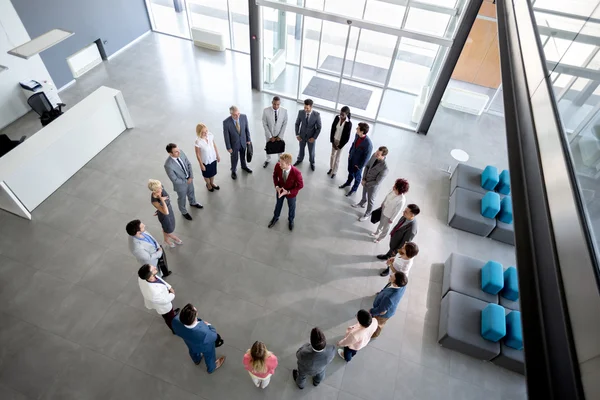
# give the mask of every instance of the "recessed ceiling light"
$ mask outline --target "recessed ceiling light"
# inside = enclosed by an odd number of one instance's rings
[[[61,42],[74,34],[75,33],[59,29],[53,29],[19,46],[14,48],[7,53],[21,58],[28,59],[37,54]]]

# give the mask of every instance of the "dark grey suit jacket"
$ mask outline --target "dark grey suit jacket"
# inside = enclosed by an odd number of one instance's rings
[[[365,180],[367,187],[371,187],[379,185],[381,181],[385,178],[389,171],[387,165],[386,160],[381,160],[373,167],[376,160],[375,154],[373,154],[371,158],[367,163],[364,170],[363,175],[363,180]]]
[[[307,141],[308,139],[312,138],[316,140],[320,133],[322,127],[320,115],[318,112],[313,109],[311,112],[310,117],[308,123],[306,123],[306,113],[303,109],[299,111],[295,124],[295,132],[296,136],[300,136],[303,141]]]
[[[402,227],[396,232],[391,236],[390,243],[390,251],[396,252],[404,243],[408,242],[413,240],[416,235],[418,231],[418,225],[416,217],[411,221],[407,221],[405,217],[401,217],[396,226],[403,223]]]
[[[298,362],[298,369],[310,376],[314,376],[324,371],[327,365],[332,361],[335,356],[336,348],[334,345],[327,345],[323,351],[319,352],[314,351],[310,343],[306,343],[300,348],[298,350],[296,354]]]
[[[246,148],[247,142],[251,142],[251,138],[249,129],[247,116],[244,114],[240,114],[239,120],[240,128],[240,133],[238,133],[235,126],[235,122],[232,117],[229,117],[223,121],[223,128],[224,138],[227,150],[238,150]]]

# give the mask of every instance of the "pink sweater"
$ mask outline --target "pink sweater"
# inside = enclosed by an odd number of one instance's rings
[[[278,363],[277,357],[273,353],[267,358],[266,363],[267,370],[261,373],[253,370],[251,364],[251,357],[249,353],[246,353],[243,358],[243,362],[246,370],[247,370],[255,376],[259,378],[265,378],[270,375],[274,373]]]
[[[378,327],[378,322],[374,317],[370,326],[366,328],[358,323],[347,328],[346,335],[338,344],[340,346],[347,346],[353,350],[359,350],[366,346],[369,342],[372,335]]]

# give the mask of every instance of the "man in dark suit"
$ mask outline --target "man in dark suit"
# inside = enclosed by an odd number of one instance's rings
[[[296,205],[296,197],[298,193],[303,187],[303,181],[301,172],[296,168],[291,165],[293,159],[291,153],[283,153],[280,157],[279,161],[275,166],[273,174],[273,180],[276,191],[276,205],[273,217],[267,228],[272,228],[278,220],[283,206],[284,199],[287,199],[289,212],[288,213],[289,229],[293,231]]]
[[[308,144],[309,154],[309,158],[311,170],[315,171],[315,142],[320,133],[322,125],[321,122],[320,114],[312,109],[313,103],[312,99],[306,99],[304,102],[304,109],[299,111],[295,125],[295,129],[296,137],[299,142],[300,148],[297,160],[294,164],[295,167],[302,162],[304,158],[306,145]]]
[[[327,365],[332,361],[335,355],[336,349],[335,345],[327,345],[326,338],[323,332],[317,326],[311,330],[310,343],[305,344],[299,348],[296,354],[297,360],[297,369],[292,370],[293,378],[299,389],[304,389],[307,376],[313,376],[313,386],[318,386],[324,378]]]
[[[252,170],[247,166],[245,154],[246,152],[246,146],[251,143],[251,139],[248,122],[246,115],[240,113],[238,108],[235,106],[230,106],[230,116],[223,121],[223,130],[226,147],[231,156],[231,175],[232,179],[237,179],[237,168],[238,158],[241,158],[241,163],[242,169],[248,173],[252,173]]]
[[[394,256],[398,250],[407,242],[412,241],[417,234],[418,228],[416,217],[420,212],[420,210],[418,206],[414,204],[409,204],[404,211],[402,216],[396,225],[392,230],[390,234],[390,242],[389,251],[385,254],[381,254],[376,257],[379,259],[386,260]]]
[[[362,173],[363,168],[369,159],[372,151],[372,143],[367,134],[369,130],[369,125],[363,122],[362,122],[357,125],[355,139],[349,151],[348,166],[348,171],[349,173],[347,181],[342,185],[338,187],[342,189],[351,185],[354,179],[354,183],[350,190],[345,196],[350,196],[356,192],[361,181]]]

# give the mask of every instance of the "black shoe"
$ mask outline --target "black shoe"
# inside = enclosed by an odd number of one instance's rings
[[[294,381],[295,383],[298,376],[298,372],[295,368],[292,372],[293,377]],[[305,388],[303,387],[301,387],[297,384],[296,384],[298,388],[302,390],[303,389]]]
[[[330,175],[332,173],[332,169],[329,169],[327,173],[327,175]]]
[[[199,209],[203,209],[204,208],[203,205],[202,205],[198,203],[196,204],[192,204],[191,206]],[[217,187],[215,186],[214,188],[216,189]]]
[[[213,185],[213,188],[217,190],[220,190],[220,187],[216,185]],[[200,208],[202,208],[201,206]]]
[[[249,168],[247,166],[246,168],[242,168],[242,170],[244,170],[246,172],[251,174],[252,173],[254,172]]]
[[[386,254],[379,254],[381,255],[377,255],[377,258],[381,260],[387,260],[388,258]]]
[[[293,221],[289,221],[288,227],[289,225],[289,230],[292,231],[294,227],[294,223]]]
[[[201,361],[195,362],[194,363],[196,366],[200,365],[200,364],[202,360],[203,359],[199,360]]]
[[[191,221],[193,219],[190,214],[183,214],[183,217],[186,219]]]
[[[266,168],[268,166],[269,162],[270,161],[265,161],[263,165],[263,168]]]
[[[293,165],[293,166],[297,166],[302,163],[301,162],[301,161],[296,161]]]
[[[318,383],[314,381],[314,378],[313,381],[313,386],[317,387],[320,383],[319,381]]]
[[[268,228],[272,228],[276,223],[279,220],[274,218],[270,221],[270,222],[268,226]]]
[[[165,278],[171,275],[172,273],[172,271],[166,271],[168,272],[164,273],[162,277]]]
[[[312,171],[315,171],[315,165],[313,164],[311,164],[310,167]]]
[[[210,192],[214,192],[215,189],[213,187],[209,188],[207,184],[206,186],[209,191]]]
[[[380,274],[380,276],[385,277],[389,275],[390,269],[388,268],[384,269]]]
[[[235,180],[237,179],[237,175],[236,172],[232,172],[231,174],[231,178]]]
[[[338,187],[341,189],[343,189],[347,187],[351,185],[345,183],[341,185]]]
[[[332,174],[331,177],[331,179],[335,179],[334,178],[336,175],[337,174]]]
[[[356,191],[352,190],[350,191],[344,196],[349,197],[356,193]]]

